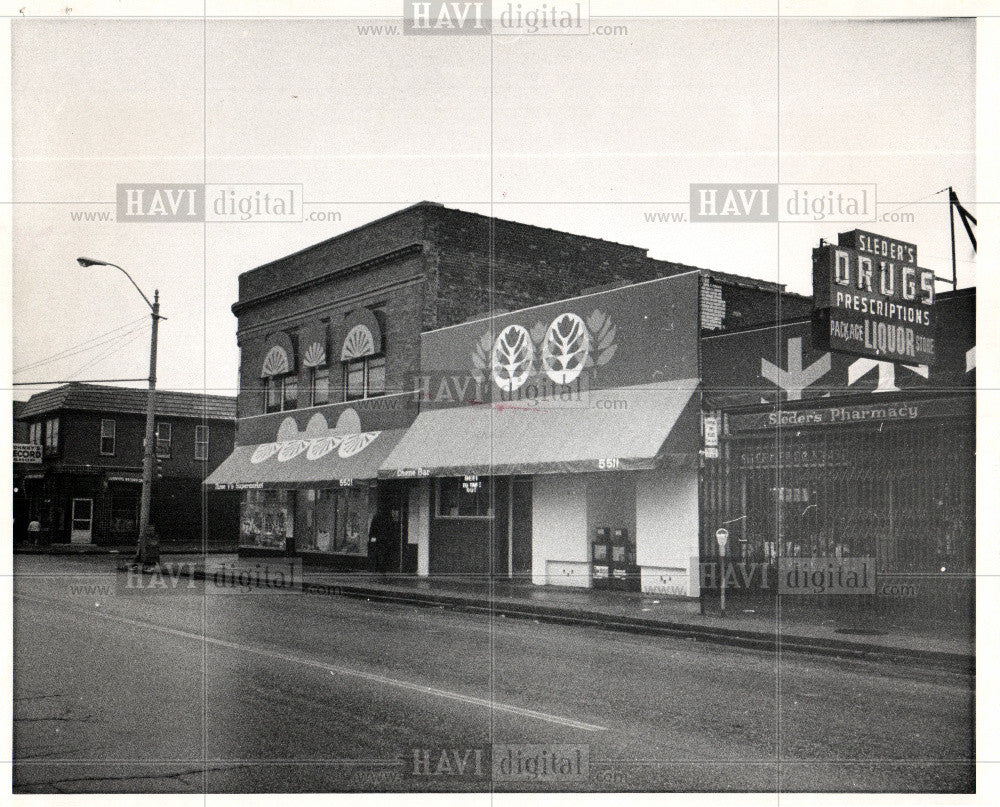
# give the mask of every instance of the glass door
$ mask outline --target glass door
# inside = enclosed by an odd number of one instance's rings
[[[71,543],[91,543],[92,539],[93,511],[93,499],[85,498],[74,498],[72,502]]]

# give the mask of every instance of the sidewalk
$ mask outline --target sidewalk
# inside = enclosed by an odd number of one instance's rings
[[[698,601],[647,595],[550,586],[536,586],[531,583],[457,577],[426,578],[368,573],[340,573],[305,567],[298,588],[307,593],[346,596],[412,605],[441,606],[508,617],[539,619],[641,633],[667,635],[761,649],[812,653],[844,657],[889,659],[907,663],[971,670],[974,666],[975,646],[972,626],[957,626],[953,623],[907,622],[882,615],[789,606],[783,600],[780,621],[771,606],[745,608],[734,603],[724,618],[718,611],[716,603],[706,601],[706,613],[701,615]],[[273,568],[287,563],[287,559],[243,558],[234,553],[206,557],[200,554],[172,555],[163,561],[193,566],[196,577],[212,578],[214,572],[223,568],[232,573],[250,572],[269,562]]]
[[[135,543],[114,546],[108,545],[62,543],[44,544],[35,544],[23,542],[18,542],[13,545],[14,554],[91,555],[135,555],[137,548]],[[234,542],[209,542],[203,545],[200,541],[179,541],[158,544],[161,555],[175,556],[179,554],[188,555],[205,552],[211,554],[224,553],[236,556]]]

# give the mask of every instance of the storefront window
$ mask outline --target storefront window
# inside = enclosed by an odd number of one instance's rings
[[[437,516],[441,518],[489,518],[493,515],[490,500],[488,479],[476,476],[446,478],[438,480],[437,497]]]
[[[138,535],[138,517],[140,501],[138,492],[126,489],[113,492],[110,498],[110,529],[113,534],[122,537],[132,537]]]
[[[294,533],[293,522],[294,505],[293,492],[284,490],[254,490],[246,492],[241,507],[240,546],[285,550]]]
[[[876,430],[826,430],[805,434],[744,438],[733,451],[740,468],[732,493],[731,513],[737,538],[744,544],[745,558],[775,563],[779,557],[847,558],[876,557],[880,574],[971,572],[974,568],[974,433],[969,429],[899,427]]]
[[[375,512],[376,498],[374,489],[368,486],[341,488],[334,491],[336,498],[336,520],[333,545],[331,551],[336,554],[355,555],[367,555],[370,528]]]
[[[297,498],[298,546],[303,551],[359,556],[367,556],[370,529],[376,506],[376,492],[366,485],[328,489],[307,489],[298,491]]]

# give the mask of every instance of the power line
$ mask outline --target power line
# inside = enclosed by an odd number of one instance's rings
[[[130,329],[136,326],[146,318],[141,317],[119,326],[103,333],[94,336],[75,345],[72,345],[57,352],[31,363],[36,364],[44,363],[68,353],[77,351],[82,349],[94,342],[105,339],[119,331]],[[21,368],[16,369],[15,372],[26,367],[31,365],[26,365]]]
[[[142,335],[137,332],[130,339],[120,344],[116,344],[108,351],[102,354],[85,364],[71,375],[77,376],[85,370],[95,365],[117,353],[136,341]]]
[[[94,350],[102,349],[117,342],[137,335],[143,330],[140,326],[124,333],[87,347],[80,349],[66,352],[49,360],[39,362],[24,366],[13,372],[18,374],[37,369],[49,364],[61,361],[65,361]]]
[[[98,379],[50,380],[26,382],[12,382],[11,386],[45,386],[65,384],[100,383],[139,382],[146,382],[149,378],[109,378],[105,379]]]
[[[78,344],[52,354],[45,358],[35,361],[14,369],[12,373],[17,373],[91,350],[101,347],[119,338],[131,335],[146,318],[141,317],[133,321],[98,335]],[[116,333],[128,329],[127,333]]]
[[[919,199],[906,203],[905,203],[882,215],[883,217],[890,216],[896,212],[903,209],[903,208],[917,204],[950,189],[946,187]]]

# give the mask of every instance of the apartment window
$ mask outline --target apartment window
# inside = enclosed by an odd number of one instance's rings
[[[386,388],[386,376],[385,355],[365,357],[344,362],[344,396],[346,400],[355,400],[383,395]]]
[[[283,411],[297,408],[298,386],[298,380],[296,375],[288,375],[283,378],[283,391],[282,389]]]
[[[265,413],[277,411],[277,403],[275,399],[275,384],[273,379],[269,377],[262,378],[263,388],[263,410]]]
[[[195,430],[195,460],[201,460],[203,461],[208,459],[209,441],[209,427],[206,425],[196,425]]]
[[[366,383],[367,397],[379,396],[384,394],[386,390],[386,364],[385,355],[369,357],[366,361],[366,368],[367,376]]]
[[[29,431],[29,443],[36,445],[43,445],[43,422],[34,422],[30,424]]]
[[[309,406],[315,406],[325,404],[329,402],[330,395],[329,388],[329,368],[312,368],[310,371],[310,389]]]
[[[156,426],[156,435],[155,439],[156,451],[156,456],[163,458],[169,458],[171,454],[172,426],[170,423],[158,423]]]
[[[477,476],[442,478],[437,481],[437,517],[442,518],[491,518],[493,514],[490,504],[490,492],[488,480]]]
[[[296,408],[298,387],[296,375],[287,375],[278,377],[267,377],[263,378],[264,386],[264,393],[265,413],[277,412]]]
[[[45,426],[45,441],[44,443],[46,450],[54,452],[58,450],[59,440],[59,418],[53,418],[46,421]]]
[[[111,456],[115,455],[116,421],[112,419],[101,419],[100,451],[101,455]]]

